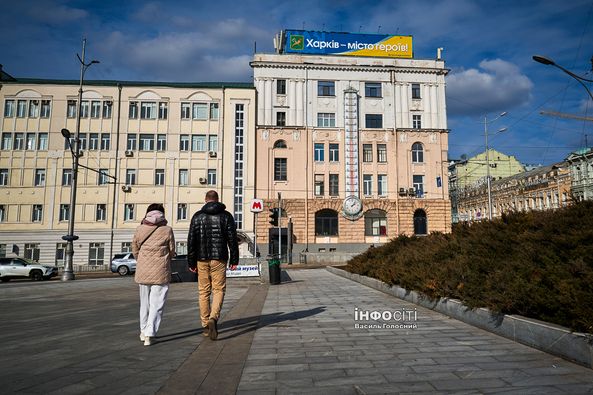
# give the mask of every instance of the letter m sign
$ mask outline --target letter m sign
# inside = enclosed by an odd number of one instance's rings
[[[263,208],[264,205],[263,200],[259,199],[255,199],[251,201],[251,204],[250,211],[254,213],[258,213],[263,211],[264,207]]]

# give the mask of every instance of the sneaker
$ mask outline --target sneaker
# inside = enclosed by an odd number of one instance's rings
[[[153,344],[153,338],[148,336],[145,336],[144,345],[145,346],[149,346]]]
[[[205,337],[209,337],[209,330],[208,326],[204,327],[203,328],[203,336]]]
[[[144,342],[146,338],[143,332],[140,332],[140,337],[139,335],[140,341]]]
[[[217,326],[217,322],[215,319],[211,318],[208,322],[209,336],[211,340],[216,340],[218,335]]]

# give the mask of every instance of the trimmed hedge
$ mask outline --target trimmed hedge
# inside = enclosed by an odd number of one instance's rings
[[[515,212],[494,220],[468,224],[455,224],[451,234],[433,233],[427,237],[401,236],[380,247],[370,249],[348,261],[347,271],[376,278],[389,284],[420,292],[432,298],[446,297],[458,299],[471,307],[486,307],[495,313],[516,314],[568,327],[575,331],[593,333],[593,201],[579,203],[554,211]]]

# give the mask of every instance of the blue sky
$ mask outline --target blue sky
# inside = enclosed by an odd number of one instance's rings
[[[412,35],[415,59],[433,59],[439,46],[444,48],[443,58],[451,71],[447,79],[447,101],[450,136],[450,157],[471,156],[484,149],[484,115],[493,120],[499,112],[507,111],[508,115],[488,125],[490,133],[507,126],[508,131],[490,137],[491,146],[526,163],[549,164],[563,159],[571,151],[584,146],[586,135],[589,147],[593,145],[593,123],[540,115],[540,111],[549,110],[593,118],[593,104],[582,86],[556,68],[532,61],[533,54],[545,55],[579,75],[592,79],[593,33],[593,0],[492,0],[338,1],[308,0],[285,2],[279,0],[211,1],[28,0],[12,1],[0,0],[0,38],[0,62],[9,74],[20,77],[79,79],[79,71],[76,54],[81,52],[81,37],[87,37],[87,58],[102,61],[89,69],[85,78],[100,79],[164,81],[251,81],[250,60],[257,42],[257,52],[273,52],[272,37],[281,29],[300,29]]]

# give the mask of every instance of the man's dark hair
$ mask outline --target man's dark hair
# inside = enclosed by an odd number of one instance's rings
[[[206,197],[205,197],[207,201],[212,201],[217,202],[219,201],[219,197],[217,192],[215,190],[211,190],[206,193]]]
[[[153,203],[149,205],[147,209],[147,213],[151,211],[159,211],[163,213],[164,215],[165,211],[163,204],[159,203]]]

